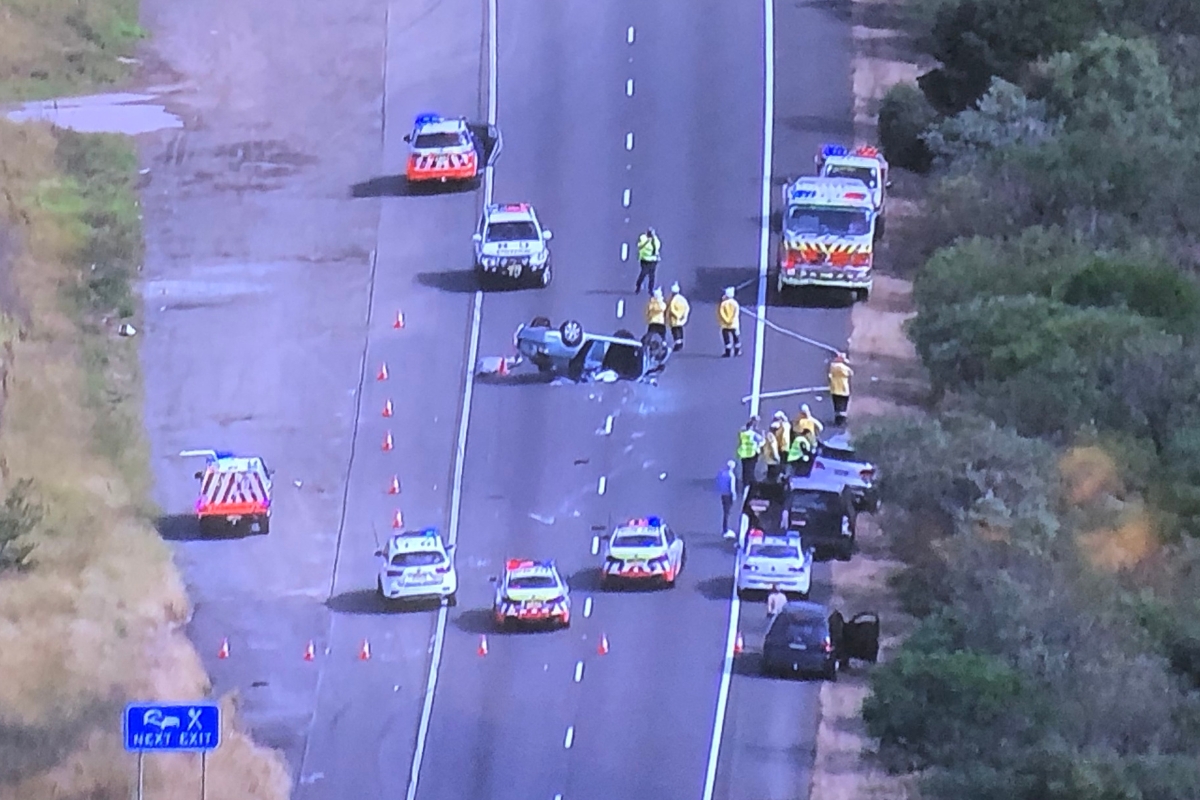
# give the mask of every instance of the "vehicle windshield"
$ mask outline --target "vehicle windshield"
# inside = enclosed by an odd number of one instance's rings
[[[434,551],[413,551],[393,555],[390,566],[400,568],[406,568],[426,566],[435,566],[443,563],[444,559],[441,553]]]
[[[868,167],[859,167],[844,165],[828,165],[826,172],[826,176],[832,178],[843,178],[860,180],[870,188],[875,189],[878,184],[878,177],[876,171]]]
[[[774,544],[758,544],[750,546],[748,554],[752,557],[793,559],[798,559],[800,555],[798,548],[794,546]]]
[[[551,576],[539,575],[527,575],[529,576],[511,577],[508,583],[509,589],[526,590],[555,588],[557,584],[556,580]]]
[[[816,207],[793,205],[788,208],[785,223],[785,229],[788,234],[795,235],[822,236],[859,236],[866,235],[870,229],[869,213],[864,209]]]
[[[660,535],[653,533],[628,533],[614,538],[612,542],[613,547],[622,548],[645,548],[661,546],[662,542]]]
[[[419,149],[439,149],[459,147],[464,143],[461,135],[458,133],[440,132],[442,133],[428,133],[418,134],[415,138],[413,144],[414,148]]]
[[[855,461],[855,451],[851,449],[833,447],[827,444],[821,443],[819,454],[835,460],[848,461]]]
[[[486,241],[492,242],[529,241],[538,239],[538,233],[533,221],[506,221],[504,222],[493,222],[487,226]]]
[[[798,491],[792,493],[788,503],[789,511],[836,515],[840,514],[839,501],[839,495],[829,492]]]

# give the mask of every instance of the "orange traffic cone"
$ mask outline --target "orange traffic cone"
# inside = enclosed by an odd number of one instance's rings
[[[488,645],[486,635],[481,635],[479,644],[477,650],[477,654],[482,657],[488,655]]]
[[[390,399],[385,402],[382,412],[382,417],[393,417],[393,405]]]
[[[398,477],[394,476],[393,477],[390,484],[387,493],[392,495],[399,494],[401,491],[399,482]]]
[[[371,656],[369,643],[367,639],[364,639],[361,646],[359,656],[359,660],[364,661],[369,660]]]
[[[403,521],[402,512],[398,510],[395,513],[392,525],[393,529],[402,529],[404,525]]]
[[[382,450],[386,452],[386,451],[390,451],[393,449],[394,445],[392,434],[388,431],[385,436],[382,445]]]
[[[230,647],[228,638],[223,638],[217,655],[218,659],[227,659],[230,655]]]
[[[609,643],[605,634],[602,634],[600,642],[597,649],[597,653],[600,655],[606,655],[609,651]]]
[[[393,326],[394,329],[403,329],[405,326],[404,317],[402,312],[398,311]]]
[[[304,656],[304,660],[310,662],[315,660],[315,644],[311,639],[308,643]]]
[[[734,645],[734,653],[739,654],[743,653],[744,649],[744,639],[743,634],[739,631],[737,634]]]
[[[508,358],[501,358],[499,365],[498,372],[499,376],[506,376],[508,373]]]
[[[383,363],[377,375],[377,380],[382,381],[386,381],[388,378],[388,371],[386,363]]]

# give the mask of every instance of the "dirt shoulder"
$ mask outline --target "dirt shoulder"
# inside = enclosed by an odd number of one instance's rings
[[[873,416],[920,412],[926,384],[917,356],[902,327],[914,314],[911,282],[887,275],[889,249],[886,241],[878,248],[883,274],[877,274],[870,302],[854,307],[849,353],[855,370],[855,392],[851,410],[851,426]],[[821,710],[810,800],[907,800],[915,795],[910,780],[883,772],[871,759],[872,740],[867,736],[861,713],[862,702],[869,693],[869,666],[856,662],[834,683],[824,683],[820,692]],[[923,69],[904,32],[901,0],[854,0],[853,9],[855,55],[853,61],[856,139],[873,142],[879,101],[893,84],[913,81]],[[859,529],[860,551],[851,562],[833,564],[831,605],[848,616],[869,610],[881,618],[880,662],[887,660],[916,622],[902,611],[887,582],[903,565],[892,557],[886,536],[873,517],[864,517]],[[916,213],[915,202],[895,195],[889,198],[888,216],[893,241],[906,216]]]

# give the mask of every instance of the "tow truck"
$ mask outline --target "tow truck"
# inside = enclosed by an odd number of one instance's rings
[[[261,535],[269,533],[271,512],[272,470],[268,469],[262,458],[255,456],[238,456],[231,452],[207,449],[181,451],[181,457],[204,457],[206,461],[205,469],[196,472],[194,477],[201,482],[195,506],[201,532],[205,535],[218,535],[233,530],[243,529],[249,532],[256,528]]]
[[[891,187],[888,162],[876,147],[865,145],[860,145],[851,150],[840,144],[826,144],[815,158],[817,173],[819,177],[854,179],[863,181],[870,190],[873,205],[877,219],[874,233],[876,237],[882,237],[884,232],[886,190]]]
[[[866,300],[872,287],[873,245],[876,216],[870,189],[861,180],[805,176],[788,183],[783,190],[783,218],[776,288],[781,296],[790,288],[817,286],[848,289],[859,300]]]

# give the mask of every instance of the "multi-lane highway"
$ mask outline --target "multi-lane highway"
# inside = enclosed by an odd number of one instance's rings
[[[352,398],[340,518],[317,537],[328,554],[327,614],[308,614],[275,635],[285,659],[316,639],[319,654],[301,685],[312,706],[293,764],[302,798],[397,797],[418,800],[659,796],[692,800],[790,800],[806,796],[817,715],[817,684],[763,680],[754,674],[754,654],[734,659],[730,648],[739,630],[753,651],[764,627],[764,608],[733,597],[733,553],[721,537],[713,482],[749,412],[794,411],[797,401],[743,403],[744,395],[823,382],[825,353],[743,321],[744,357],[722,360],[714,305],[730,284],[748,311],[766,308],[766,261],[774,255],[768,220],[783,175],[808,172],[821,141],[850,135],[849,22],[826,4],[735,4],[722,0],[547,3],[536,0],[445,0],[421,5],[393,2],[380,15],[380,176],[402,173],[411,118],[431,110],[496,122],[504,132],[504,150],[480,191],[409,197],[399,180],[360,185],[359,195],[381,194],[378,223],[369,265],[366,336],[329,377],[329,396]],[[664,241],[659,285],[678,280],[694,306],[686,344],[656,384],[554,385],[528,381],[476,382],[470,373],[476,355],[510,353],[514,328],[536,316],[577,319],[598,332],[644,331],[645,294],[635,298],[633,241],[650,224]],[[478,294],[471,273],[469,238],[484,200],[532,202],[553,232],[554,282],[548,289]],[[373,601],[376,544],[389,534],[397,510],[410,527],[435,524],[456,541],[460,586],[458,607],[388,614]],[[602,594],[596,587],[597,537],[623,517],[663,515],[686,540],[689,562],[675,590]],[[553,557],[571,580],[576,618],[567,632],[496,635],[488,623],[494,576],[514,556]],[[847,309],[767,307],[772,322],[836,346],[849,336]],[[248,678],[218,670],[218,690]],[[824,597],[829,572],[819,568],[814,597]],[[399,496],[386,493],[394,475],[403,487]],[[289,554],[277,551],[276,569],[287,569]],[[364,641],[372,648],[370,661],[357,658]],[[271,537],[290,536],[277,522]]]

